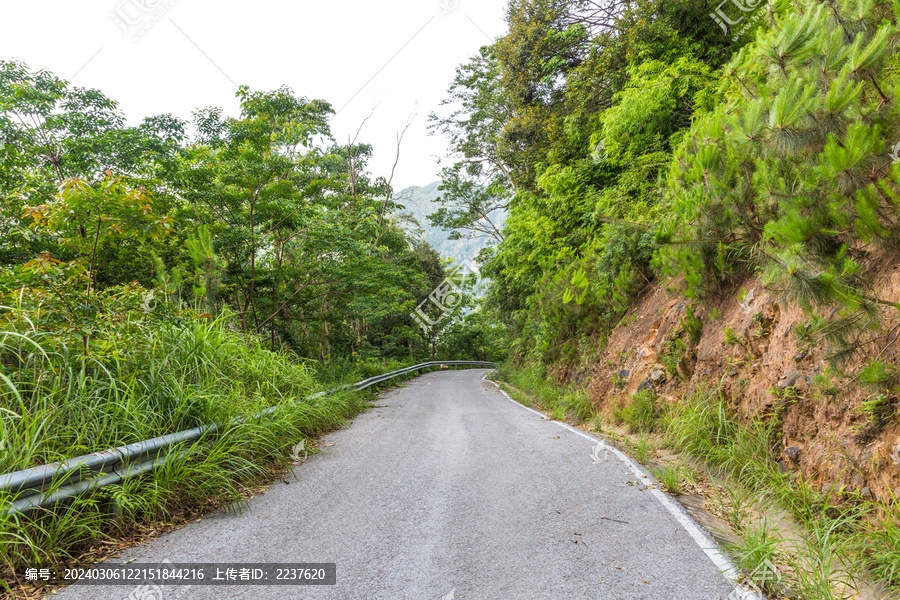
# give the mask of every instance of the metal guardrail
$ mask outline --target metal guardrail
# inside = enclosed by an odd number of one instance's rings
[[[214,424],[171,434],[46,465],[0,475],[0,514],[22,513],[55,504],[63,500],[88,493],[103,487],[120,483],[125,479],[151,471],[177,456],[195,452],[200,447],[197,443],[205,435],[215,433],[220,425]],[[440,366],[496,367],[496,363],[477,361],[445,361],[423,363],[315,394],[308,399],[314,399],[335,392],[350,389],[360,391],[395,378],[425,369]],[[266,416],[275,411],[274,406],[261,412],[258,416]]]

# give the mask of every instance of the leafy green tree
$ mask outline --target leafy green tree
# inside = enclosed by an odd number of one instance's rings
[[[85,354],[90,353],[90,342],[103,330],[113,328],[121,312],[138,310],[138,301],[143,290],[137,285],[128,284],[97,289],[98,249],[104,244],[115,244],[127,248],[170,236],[174,230],[171,217],[154,213],[151,197],[143,190],[133,188],[107,173],[107,177],[94,187],[80,178],[63,181],[56,199],[47,204],[26,208],[25,216],[32,221],[31,227],[54,239],[74,257],[67,261],[59,260],[46,252],[23,264],[4,270],[0,278],[4,306],[16,306],[19,313],[23,311],[34,326],[40,326],[46,333],[55,332],[79,337]]]
[[[137,127],[127,127],[116,103],[96,90],[74,87],[46,71],[32,71],[21,62],[0,61],[0,223],[0,264],[17,264],[42,251],[58,254],[67,250],[54,245],[54,239],[29,230],[22,218],[25,207],[52,203],[59,187],[65,180],[78,179],[97,186],[110,172],[130,186],[159,190],[153,197],[157,211],[164,215],[174,208],[174,199],[159,182],[171,176],[176,168],[179,146],[185,135],[183,122],[166,115],[150,117]],[[98,260],[123,272],[116,278],[149,280],[149,253],[125,252],[115,245],[101,243],[96,250]],[[103,285],[112,283],[111,279],[100,279]]]
[[[447,101],[456,111],[435,121],[453,141],[453,164],[443,172],[444,208],[432,217],[433,223],[468,234],[491,233],[498,242],[485,255],[484,275],[491,280],[486,306],[508,325],[516,356],[553,360],[576,355],[584,339],[610,329],[635,297],[656,276],[652,264],[659,225],[665,215],[660,180],[668,170],[673,152],[696,117],[713,110],[720,96],[717,70],[748,38],[730,39],[709,17],[716,3],[683,0],[598,3],[578,0],[513,0],[508,9],[509,34],[458,69]],[[509,212],[502,232],[488,231],[484,218],[493,201]]]
[[[450,114],[439,116],[433,112],[430,117],[430,127],[433,133],[441,133],[449,139],[453,164],[443,169],[440,202],[444,206],[429,217],[432,225],[453,231],[457,240],[465,231],[468,236],[486,235],[498,241],[504,238],[499,224],[509,207],[516,183],[512,172],[516,167],[516,156],[505,151],[502,139],[504,128],[512,113],[512,107],[503,94],[499,80],[500,66],[492,47],[482,47],[478,55],[458,68],[447,98],[441,105],[455,107]]]
[[[54,234],[62,244],[75,252],[77,262],[87,275],[85,301],[89,303],[92,289],[96,286],[97,256],[101,245],[113,242],[126,246],[169,235],[174,229],[171,217],[154,214],[151,197],[143,190],[131,188],[109,173],[96,187],[83,180],[71,178],[61,184],[58,199],[49,204],[26,208],[25,216],[33,219],[35,228]]]
[[[225,263],[217,298],[236,307],[246,330],[266,335],[273,347],[287,346],[302,356],[330,359],[353,356],[363,359],[379,355],[410,357],[423,350],[424,343],[409,316],[416,298],[429,294],[427,270],[433,259],[417,250],[396,219],[397,204],[387,179],[370,177],[366,166],[373,149],[367,144],[336,145],[330,136],[327,119],[331,111],[326,103],[295,97],[287,87],[268,93],[241,91],[242,117],[226,120],[218,109],[207,109],[194,114],[198,138],[186,153],[180,187],[189,204],[178,216],[188,222],[208,223],[214,239],[214,251]]]
[[[75,88],[47,72],[33,72],[18,62],[0,62],[0,230],[0,287],[4,306],[14,305],[43,329],[74,335],[87,351],[99,351],[110,337],[127,335],[128,315],[188,318],[208,317],[222,310],[235,312],[246,335],[265,338],[273,349],[286,348],[301,356],[328,360],[387,356],[405,361],[430,354],[434,349],[409,314],[446,277],[438,255],[405,233],[389,179],[371,176],[366,167],[373,148],[366,143],[336,144],[329,132],[330,104],[294,95],[288,87],[262,93],[240,88],[241,115],[228,118],[216,107],[195,111],[194,139],[187,141],[185,123],[166,115],[148,118],[138,127],[127,127],[116,103],[98,91]]]
[[[800,2],[795,9],[771,16],[768,28],[727,66],[723,79],[723,99],[716,109],[695,124],[678,153],[670,175],[670,200],[676,219],[672,237],[680,242],[671,253],[697,293],[763,268],[770,283],[810,309],[833,304],[844,308],[832,320],[822,323],[821,332],[836,342],[839,356],[860,347],[867,331],[877,326],[879,307],[887,304],[873,295],[862,266],[883,250],[894,249],[900,233],[898,215],[900,171],[887,154],[900,122],[896,106],[897,78],[887,67],[900,38],[891,4],[877,1],[860,10],[839,6],[828,9],[816,2]]]
[[[295,97],[289,88],[284,87],[272,92],[252,92],[243,86],[238,93],[241,103],[241,118],[222,121],[220,112],[204,111],[197,114],[196,124],[205,145],[195,147],[190,151],[182,182],[186,186],[185,195],[193,208],[201,207],[215,223],[221,251],[229,263],[230,286],[245,331],[256,329],[268,316],[260,316],[255,300],[261,284],[271,284],[272,263],[277,265],[287,239],[299,229],[310,208],[303,189],[314,182],[314,174],[307,168],[318,152],[315,146],[317,136],[329,136],[327,117],[332,111],[326,102]],[[262,257],[263,250],[275,244],[274,257]]]

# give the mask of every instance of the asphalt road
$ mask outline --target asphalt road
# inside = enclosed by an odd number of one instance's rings
[[[128,586],[71,586],[53,597],[63,600],[378,599],[454,600],[475,599],[713,600],[728,597],[736,588],[721,572],[728,566],[709,538],[669,498],[651,486],[641,470],[620,453],[577,430],[547,419],[511,400],[483,378],[484,369],[429,373],[381,396],[372,410],[358,417],[350,427],[323,437],[322,452],[296,467],[290,484],[276,482],[240,515],[218,513],[123,554],[116,562],[153,563],[336,563],[336,586],[165,586],[157,589]]]

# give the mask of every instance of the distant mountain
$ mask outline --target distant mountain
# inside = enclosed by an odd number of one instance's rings
[[[475,259],[481,250],[495,240],[486,236],[473,239],[449,240],[450,232],[431,226],[426,216],[438,210],[442,206],[435,201],[440,195],[438,188],[441,182],[434,182],[424,187],[414,186],[404,189],[394,196],[394,201],[404,206],[404,209],[399,209],[398,214],[412,216],[424,232],[423,238],[443,257],[451,257],[457,262]],[[412,232],[416,229],[415,224],[406,222],[405,227]]]

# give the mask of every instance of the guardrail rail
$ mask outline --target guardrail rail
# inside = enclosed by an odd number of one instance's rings
[[[174,457],[197,451],[204,446],[196,444],[205,435],[215,433],[220,424],[212,424],[74,458],[59,462],[0,475],[0,514],[22,513],[55,504],[63,500],[88,493],[155,469]],[[350,389],[360,391],[398,377],[433,367],[455,366],[496,368],[496,363],[480,361],[433,361],[409,367],[315,394],[309,400],[339,391]],[[265,416],[275,411],[274,407],[263,411],[256,416]]]

